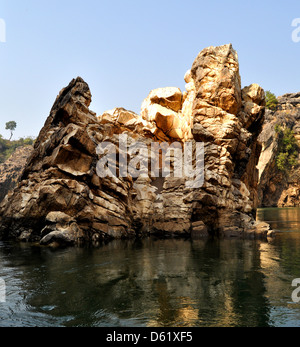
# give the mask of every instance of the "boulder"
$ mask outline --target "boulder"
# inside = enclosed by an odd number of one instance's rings
[[[191,122],[188,116],[182,112],[183,104],[183,95],[179,88],[160,88],[152,91],[144,101],[141,108],[141,115],[143,119],[150,123],[155,133],[159,128],[159,132],[163,132],[163,137],[168,140],[173,139],[181,141],[186,141],[192,138],[191,131]]]
[[[169,87],[165,88],[159,88],[152,91],[150,93],[146,99],[144,101],[142,105],[142,115],[145,119],[149,120],[147,116],[147,108],[152,104],[157,104],[176,112],[180,111],[182,108],[182,100],[183,96],[181,90],[178,88],[172,87]]]

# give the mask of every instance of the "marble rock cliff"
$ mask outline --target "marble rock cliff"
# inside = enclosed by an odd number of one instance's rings
[[[300,161],[298,156],[298,164],[288,172],[283,172],[278,169],[276,162],[280,146],[280,138],[276,132],[276,126],[280,126],[283,129],[292,129],[300,149],[300,128],[299,124],[300,116],[300,93],[292,93],[278,97],[278,104],[277,109],[273,111],[267,109],[262,131],[258,139],[262,144],[262,150],[258,165],[259,173],[259,177],[258,194],[261,207],[295,207],[300,206]]]
[[[242,90],[237,54],[231,45],[206,48],[198,55],[192,67],[185,75],[186,91],[172,87],[153,90],[143,102],[140,115],[120,107],[106,112],[99,117],[89,109],[91,94],[87,83],[78,77],[60,92],[40,133],[17,187],[0,204],[0,235],[4,238],[12,238],[23,241],[39,242],[43,245],[56,244],[76,244],[84,242],[98,243],[105,240],[149,235],[207,237],[212,236],[266,238],[270,230],[268,225],[255,221],[255,212],[258,202],[257,188],[258,178],[257,162],[262,148],[257,139],[263,123],[265,110],[265,93],[256,83]]]

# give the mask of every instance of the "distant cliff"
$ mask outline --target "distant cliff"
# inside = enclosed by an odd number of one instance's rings
[[[0,205],[0,235],[4,238],[39,242],[43,245],[57,244],[77,244],[91,241],[94,245],[103,240],[152,235],[164,237],[188,236],[195,237],[221,237],[266,238],[270,230],[268,224],[255,221],[255,211],[259,202],[257,193],[258,175],[257,166],[261,150],[258,138],[263,124],[265,111],[265,94],[262,88],[255,84],[242,89],[237,54],[230,44],[219,47],[209,47],[200,52],[191,68],[185,76],[186,88],[184,92],[177,88],[160,88],[151,92],[143,103],[140,115],[120,108],[109,111],[98,117],[90,110],[91,94],[88,84],[79,77],[75,79],[60,92],[42,129],[16,188]],[[169,146],[173,152],[156,151],[157,145]],[[199,144],[203,144],[204,157],[197,150]]]
[[[259,171],[259,184],[258,188],[259,204],[262,207],[291,207],[300,206],[300,167],[299,154],[294,166],[285,172],[279,169],[276,162],[280,151],[279,146],[280,138],[275,128],[291,129],[300,148],[300,93],[295,94],[286,94],[278,98],[278,105],[276,111],[267,110],[262,132],[259,138],[263,146],[258,165]]]
[[[16,151],[2,164],[0,164],[0,203],[4,199],[8,192],[14,189],[20,177],[25,166],[27,160],[33,149],[33,146],[24,146],[16,149]]]

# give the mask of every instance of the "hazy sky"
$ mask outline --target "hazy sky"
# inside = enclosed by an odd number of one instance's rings
[[[206,47],[232,43],[239,56],[241,77],[243,86],[258,82],[265,90],[271,90],[277,95],[300,91],[300,43],[293,42],[292,33],[296,28],[292,27],[293,20],[300,17],[300,1],[257,0],[251,1],[154,0],[148,1],[138,0],[0,0],[0,18],[5,22],[6,32],[6,43],[0,43],[0,134],[8,138],[10,134],[5,128],[5,123],[13,119],[19,124],[14,138],[22,136],[37,136],[46,119],[59,91],[69,83],[72,78],[80,76],[89,84],[93,97],[91,109],[99,114],[115,107],[124,107],[139,113],[141,104],[152,89],[160,87],[177,86],[184,90],[185,84],[183,77],[200,51]]]

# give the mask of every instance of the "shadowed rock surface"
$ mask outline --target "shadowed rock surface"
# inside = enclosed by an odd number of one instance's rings
[[[254,221],[258,201],[257,190],[258,176],[257,163],[262,149],[257,139],[264,121],[265,103],[263,90],[256,84],[242,89],[237,55],[230,44],[219,47],[209,47],[199,54],[189,72],[185,75],[186,91],[182,93],[178,88],[162,88],[152,91],[143,103],[140,115],[122,108],[111,110],[98,117],[89,108],[91,101],[91,93],[87,84],[79,76],[60,92],[34,146],[34,150],[24,170],[20,182],[12,194],[6,197],[0,206],[0,235],[4,238],[10,238],[26,241],[39,242],[43,245],[56,244],[79,244],[83,242],[91,242],[96,245],[99,241],[149,235],[206,237],[211,236],[266,238],[270,229],[267,224]],[[154,146],[164,142],[173,147],[175,152],[181,155],[188,146],[192,146],[194,152],[198,142],[204,142],[204,158],[205,168],[202,176],[195,169],[200,167],[202,157],[194,157],[194,177],[167,174],[158,176],[153,173],[165,171],[165,158],[169,159],[171,172],[177,169],[175,159],[169,152],[160,151]],[[139,171],[139,175],[119,175],[125,170],[124,163]],[[103,177],[100,173],[105,169],[109,171],[116,166],[116,174]],[[111,156],[103,166],[107,153],[100,145],[111,144],[108,150]],[[184,161],[180,165],[181,172],[187,168]],[[120,146],[120,134],[126,145]],[[152,171],[145,170],[150,163]]]
[[[258,190],[260,205],[262,207],[295,207],[300,206],[300,162],[298,157],[298,164],[286,173],[279,170],[276,163],[278,153],[279,141],[275,128],[279,126],[283,129],[288,128],[292,130],[300,148],[300,128],[299,124],[300,116],[300,93],[286,94],[278,98],[278,106],[276,111],[267,110],[263,127],[259,140],[262,143],[263,147],[258,166],[259,172],[259,185]]]

